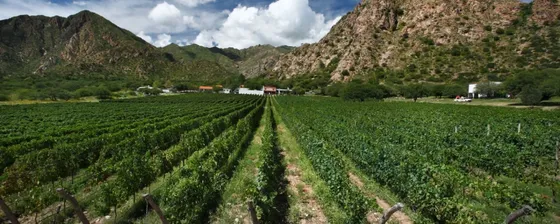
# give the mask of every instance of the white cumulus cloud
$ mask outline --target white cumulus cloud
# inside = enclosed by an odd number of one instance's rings
[[[159,47],[164,47],[172,43],[171,40],[171,36],[167,34],[161,34],[157,36],[157,40],[153,43],[154,46]]]
[[[166,2],[164,2],[155,6],[150,12],[148,16],[150,19],[156,22],[164,24],[169,23],[175,23],[178,19],[180,20],[181,15],[181,11],[175,6]]]
[[[185,31],[187,27],[183,21],[182,14],[181,10],[174,5],[164,1],[164,2],[158,4],[152,9],[148,15],[148,18],[154,23],[150,32],[153,33],[179,33]]]
[[[152,43],[152,38],[144,33],[144,31],[139,32],[141,33],[136,34],[137,36],[141,38],[145,41],[149,43]]]
[[[83,1],[73,1],[73,4],[81,6],[86,6],[87,4],[87,2]]]
[[[316,42],[329,32],[330,28],[341,18],[339,17],[330,21],[326,21],[325,16],[312,10],[308,0],[279,0],[272,3],[266,8],[262,8],[239,6],[234,9],[220,28],[203,30],[196,38],[195,43],[204,46],[211,46],[216,45],[223,47],[245,48],[259,44],[284,45],[298,46],[304,43],[311,43]]]
[[[195,6],[206,4],[211,2],[215,2],[217,0],[175,0],[178,2],[188,7],[197,7]]]

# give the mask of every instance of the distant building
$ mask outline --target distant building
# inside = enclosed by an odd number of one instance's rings
[[[221,92],[221,93],[225,94],[229,94],[233,91],[232,90],[228,88],[224,88]]]
[[[200,92],[212,92],[214,88],[211,86],[200,86],[199,89]]]
[[[263,89],[264,95],[277,95],[277,88],[273,86],[264,86]]]
[[[286,89],[277,89],[277,94],[280,95],[287,95],[292,93],[290,92],[292,92],[290,88]]]
[[[136,91],[141,91],[143,89],[151,89],[149,90],[153,89],[153,87],[148,85],[149,86],[142,86],[137,88]]]
[[[239,88],[238,94],[243,95],[256,95],[263,96],[264,94],[264,90],[252,90],[248,88]]]
[[[485,98],[489,97],[485,94],[481,94],[477,89],[477,87],[481,84],[469,84],[468,93],[468,98]],[[489,82],[497,86],[502,84],[502,82]]]
[[[161,89],[161,90],[164,94],[168,94],[172,92],[171,89]]]

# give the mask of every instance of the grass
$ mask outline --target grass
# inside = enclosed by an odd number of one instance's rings
[[[260,151],[262,147],[261,139],[264,128],[264,116],[261,120],[260,125],[256,132],[250,145],[248,148],[244,158],[239,162],[234,175],[231,180],[227,185],[222,196],[222,201],[216,212],[211,217],[212,223],[221,223],[226,224],[239,222],[239,220],[248,219],[249,215],[246,208],[246,200],[250,193],[250,189],[256,189],[256,185],[255,181],[257,165],[260,158]]]
[[[528,108],[531,106],[522,105],[520,99],[509,99],[505,98],[487,99],[473,99],[473,101],[469,103],[462,103],[454,102],[454,99],[445,98],[427,97],[419,98],[417,102],[424,103],[436,103],[451,104],[466,105],[489,106],[511,107],[520,108]],[[560,97],[555,97],[550,100],[544,101],[539,106],[535,106],[535,108],[540,108],[546,110],[556,109],[560,109]],[[412,102],[412,99],[405,99],[401,97],[386,98],[385,101],[390,102]]]
[[[298,167],[302,171],[300,173],[302,181],[311,186],[315,197],[318,201],[324,214],[327,216],[329,223],[343,223],[347,216],[338,206],[326,183],[316,174],[310,160],[306,157],[295,138],[287,128],[275,107],[277,103],[273,99],[273,106],[274,116],[277,126],[278,144],[286,154],[285,159],[286,164],[292,164]],[[292,190],[288,190],[289,198],[289,205],[288,219],[289,223],[299,223],[301,217],[305,217],[305,214],[301,214],[301,204],[303,204],[306,199],[299,196],[298,192],[293,192]],[[303,191],[303,186],[298,186],[298,191]]]
[[[20,100],[4,101],[0,101],[0,105],[17,105],[36,104],[59,103],[69,103],[74,102],[72,103],[81,102],[99,102],[98,98],[92,97],[83,97],[85,98],[77,99],[72,99],[67,101],[63,100],[55,100],[57,101],[49,100]]]

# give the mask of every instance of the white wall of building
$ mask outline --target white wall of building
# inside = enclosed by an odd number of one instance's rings
[[[264,90],[251,90],[247,88],[240,88],[239,90],[239,94],[244,95],[256,95],[263,96],[264,94]]]
[[[469,84],[468,92],[469,98],[474,98],[476,96],[477,92],[477,86],[480,84]],[[503,83],[501,82],[491,82],[492,84],[496,85],[500,85]],[[482,98],[486,98],[487,96],[483,94],[479,94],[478,97]]]

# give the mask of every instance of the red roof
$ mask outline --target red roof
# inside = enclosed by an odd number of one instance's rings
[[[199,90],[213,90],[213,87],[211,86],[201,86],[200,85]]]

